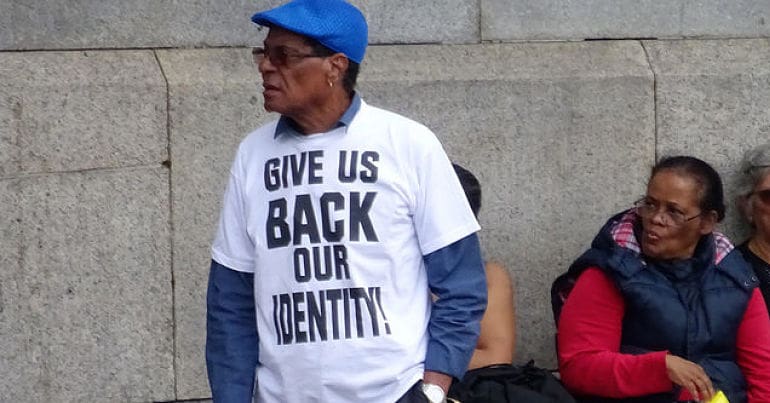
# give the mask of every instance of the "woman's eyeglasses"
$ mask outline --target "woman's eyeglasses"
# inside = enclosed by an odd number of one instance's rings
[[[766,189],[762,190],[756,191],[751,192],[748,196],[756,195],[761,201],[761,202],[765,204],[770,205],[770,189]]]
[[[664,207],[660,213],[660,217],[661,223],[665,226],[680,226],[702,215],[702,212],[688,218],[684,213],[671,208]],[[651,219],[657,214],[660,209],[656,203],[646,198],[643,198],[634,203],[634,207],[638,215],[645,219]]]
[[[306,58],[319,57],[324,57],[315,53],[305,54],[295,51],[284,46],[277,46],[275,47],[252,47],[252,54],[254,63],[258,65],[266,58],[270,60],[271,64],[277,67],[284,67],[290,65],[293,60],[298,60]]]

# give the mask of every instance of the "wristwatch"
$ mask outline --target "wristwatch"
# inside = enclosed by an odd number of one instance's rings
[[[446,403],[445,393],[443,389],[439,386],[435,384],[427,383],[422,383],[422,392],[427,398],[430,403]]]

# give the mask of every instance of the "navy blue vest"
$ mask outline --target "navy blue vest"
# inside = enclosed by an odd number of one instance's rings
[[[594,240],[590,249],[574,262],[568,271],[578,274],[588,267],[599,267],[614,281],[624,298],[626,307],[622,325],[621,352],[634,354],[665,350],[701,365],[712,381],[715,388],[723,390],[731,403],[743,403],[747,401],[745,380],[736,362],[736,335],[753,289],[757,286],[757,280],[748,264],[737,250],[733,250],[717,264],[714,263],[715,246],[713,235],[703,236],[689,265],[695,270],[684,278],[674,278],[664,267],[670,264],[645,261],[638,252],[618,246],[612,238],[610,229],[614,220],[610,220]],[[606,399],[588,399],[584,401],[671,402],[678,391],[672,393],[633,399],[610,400]]]

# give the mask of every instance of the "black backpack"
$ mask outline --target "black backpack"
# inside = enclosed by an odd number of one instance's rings
[[[552,311],[555,325],[558,327],[558,321],[563,306],[569,294],[573,289],[578,278],[583,270],[569,270],[556,278],[552,283],[550,292],[551,296]]]
[[[533,360],[524,365],[495,365],[471,370],[466,373],[461,381],[452,385],[447,396],[462,403],[573,403],[576,402],[549,370],[536,367]]]

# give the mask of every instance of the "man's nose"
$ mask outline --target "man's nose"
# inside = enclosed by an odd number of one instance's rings
[[[265,55],[258,63],[258,69],[261,74],[265,74],[265,72],[271,71],[275,71],[275,66],[272,62],[270,58]]]

